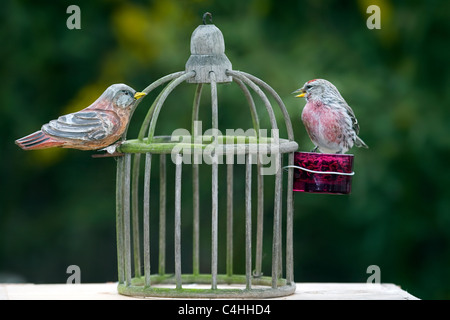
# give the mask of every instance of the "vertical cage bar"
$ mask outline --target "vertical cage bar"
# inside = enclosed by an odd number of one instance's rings
[[[159,275],[165,275],[166,247],[166,193],[166,155],[161,153],[160,158],[160,169],[159,167],[160,175],[160,184],[159,189],[160,193],[159,198],[159,256],[158,271]]]
[[[200,272],[199,267],[200,264],[199,261],[200,252],[199,247],[199,234],[200,230],[199,213],[199,161],[198,156],[202,156],[197,154],[197,149],[194,149],[194,153],[192,157],[193,163],[192,167],[193,177],[193,274],[198,276]],[[198,119],[199,108],[203,83],[198,83],[196,91],[194,98],[192,116],[192,126],[191,131],[194,138],[193,143],[196,143],[196,137],[202,134],[201,132],[197,132],[198,129],[195,123]]]
[[[211,232],[211,249],[212,247],[211,265],[212,281],[211,286],[212,290],[217,289],[217,272],[218,250],[218,156],[216,150],[213,150],[212,159],[212,215],[211,219],[212,223]],[[217,89],[215,73],[210,71],[211,87],[212,118],[213,138],[214,149],[217,149],[218,139],[218,110]]]
[[[123,189],[124,185],[123,181],[124,167],[124,157],[117,157],[116,190],[116,226],[117,248],[118,270],[118,280],[119,284],[125,283],[124,282],[125,277],[124,272],[124,242],[123,207]]]
[[[176,154],[176,165],[175,188],[175,215],[174,222],[175,230],[174,234],[175,260],[175,266],[176,286],[177,290],[182,288],[181,277],[181,189],[182,167],[182,158],[181,154]]]
[[[283,200],[282,202],[283,196],[282,197],[283,189],[282,184],[283,182],[282,165],[283,158],[281,152],[278,156],[280,159],[280,167],[276,169],[281,172],[280,173],[280,181],[279,186],[280,184],[279,197],[279,205],[278,209],[279,223],[278,234],[279,232],[278,241],[278,256],[279,254],[278,262],[279,260],[278,269],[278,278],[282,278],[283,259],[282,258],[283,253],[282,230],[283,223],[282,222],[282,208]]]
[[[262,260],[263,232],[264,210],[264,177],[261,173],[261,161],[258,153],[257,158],[257,191],[258,189],[257,196],[257,226],[256,243],[255,270],[254,277],[262,277]]]
[[[234,163],[230,160],[234,158],[234,156],[232,153],[231,155],[227,155],[228,158],[227,163],[227,232],[227,237],[226,235],[227,241],[227,247],[226,266],[226,270],[227,276],[232,276],[233,272],[233,175],[234,169],[233,171]]]
[[[211,240],[212,256],[211,261],[212,279],[212,283],[211,285],[212,289],[217,289],[217,276],[218,254],[218,174],[217,155],[214,155],[214,162],[212,165],[212,228],[211,235],[212,239]]]
[[[124,211],[124,237],[125,267],[126,285],[129,286],[131,285],[131,246],[130,223],[130,190],[131,158],[131,154],[125,154],[124,185],[123,203]]]
[[[293,268],[293,207],[293,168],[291,167],[288,169],[287,194],[286,225],[286,279],[288,284],[294,283]],[[292,166],[294,162],[294,153],[290,152],[288,156],[288,165]]]
[[[152,153],[146,153],[145,164],[144,188],[143,211],[143,223],[144,231],[143,229],[144,252],[144,266],[145,282],[145,286],[149,287],[151,285],[150,280],[151,271],[150,266],[150,211],[150,193],[151,161]]]
[[[140,246],[139,218],[139,206],[138,202],[139,198],[139,185],[140,165],[140,161],[141,155],[137,153],[138,154],[134,154],[134,158],[132,171],[131,192],[132,209],[131,213],[132,215],[133,253],[134,269],[134,273],[135,277],[141,277],[141,269]]]
[[[280,211],[281,199],[281,171],[278,167],[275,180],[274,208],[273,236],[272,262],[272,288],[277,288],[278,284],[279,269],[280,259],[279,251],[280,247],[280,229],[281,225],[280,221],[281,209]]]
[[[252,260],[251,243],[252,238],[251,227],[252,220],[251,213],[251,191],[252,167],[251,160],[252,156],[249,152],[246,156],[246,165],[245,188],[245,242],[246,268],[246,289],[249,290],[251,289]]]
[[[199,234],[200,230],[199,213],[199,169],[198,164],[193,164],[193,223],[193,275],[199,275],[199,257],[200,253],[199,246]]]

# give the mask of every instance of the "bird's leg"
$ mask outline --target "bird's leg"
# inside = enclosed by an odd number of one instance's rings
[[[318,146],[316,146],[309,152],[318,152]]]

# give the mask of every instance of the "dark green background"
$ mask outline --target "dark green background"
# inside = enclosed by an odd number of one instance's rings
[[[62,114],[82,109],[94,100],[112,83],[124,82],[139,90],[164,75],[182,70],[189,56],[189,38],[205,11],[213,12],[213,21],[224,34],[227,54],[236,70],[246,71],[265,80],[281,95],[291,116],[300,150],[308,151],[312,148],[299,117],[304,101],[289,94],[311,78],[325,78],[334,83],[355,111],[361,126],[360,135],[371,149],[354,150],[356,172],[350,197],[295,193],[295,281],[300,282],[366,282],[368,265],[378,265],[381,270],[381,282],[396,284],[421,299],[450,299],[450,173],[448,166],[450,155],[450,71],[448,66],[450,26],[449,21],[450,1],[277,1],[273,0],[181,1],[3,1],[0,14],[0,281],[23,281],[37,283],[63,283],[67,280],[66,267],[73,264],[81,267],[81,282],[116,281],[115,214],[115,161],[111,159],[93,159],[90,152],[67,150],[21,151],[13,141],[38,129],[41,125]],[[188,128],[194,86],[182,85],[168,100],[157,125],[157,134],[169,134],[176,128]],[[240,111],[245,101],[238,89],[219,86],[220,128],[247,128],[252,125],[247,111]],[[81,30],[68,30],[66,9],[72,3],[81,7]],[[368,30],[366,7],[377,3],[381,9],[381,30]],[[136,112],[129,136],[134,134],[153,98],[146,98]]]

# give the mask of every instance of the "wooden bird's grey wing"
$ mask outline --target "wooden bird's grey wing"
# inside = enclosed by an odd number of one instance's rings
[[[60,116],[57,120],[53,120],[43,126],[41,130],[52,136],[68,139],[81,140],[87,140],[91,141],[102,140],[112,133],[113,133],[116,128],[116,121],[117,116],[111,112],[99,110],[93,111],[82,111],[62,116]]]

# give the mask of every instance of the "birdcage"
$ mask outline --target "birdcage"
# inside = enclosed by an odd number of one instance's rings
[[[131,296],[233,298],[263,298],[289,295],[295,291],[293,268],[293,169],[281,170],[283,164],[294,165],[294,152],[298,147],[294,139],[290,118],[281,98],[267,83],[248,73],[233,70],[231,63],[225,54],[225,46],[222,33],[214,24],[206,24],[206,14],[202,23],[193,32],[190,43],[191,55],[185,66],[185,70],[167,75],[151,84],[144,91],[148,95],[159,86],[163,87],[146,114],[136,139],[124,139],[117,151],[125,154],[117,160],[117,191],[116,195],[118,268],[118,293]],[[155,128],[160,114],[169,96],[180,84],[194,84],[192,111],[192,132],[196,131],[202,92],[206,87],[210,89],[212,126],[211,135],[155,136]],[[241,90],[243,103],[248,105],[252,134],[222,135],[219,127],[218,84],[234,82]],[[262,136],[259,115],[264,111],[270,121],[270,135]],[[279,137],[279,126],[272,104],[278,108],[287,139]],[[211,206],[206,209],[200,196],[202,188],[206,188]],[[208,177],[199,178],[199,166],[207,166]],[[200,230],[200,221],[210,220],[210,230]],[[268,260],[269,272],[262,272],[263,259]],[[200,264],[200,257],[211,257],[206,266]],[[237,233],[236,224],[245,226],[245,232]],[[202,232],[208,234],[207,246],[201,238]],[[185,258],[184,250],[192,250],[192,257]],[[155,193],[159,199],[157,204],[150,202]],[[167,248],[168,239],[173,239],[173,248]],[[200,165],[194,161],[197,157],[205,160]],[[238,166],[246,173],[237,175]],[[243,258],[237,258],[237,251],[243,252]],[[226,182],[226,187],[219,189],[219,184]],[[156,178],[151,178],[154,170],[158,172]],[[183,176],[189,170],[189,181]],[[169,184],[169,176],[174,178],[173,184]],[[226,198],[226,206],[218,204]],[[265,236],[264,231],[270,230],[270,236]],[[274,179],[273,183],[263,183],[270,179]],[[264,208],[270,208],[270,213],[264,212]],[[235,272],[239,266],[244,272]],[[237,194],[234,189],[245,190]],[[184,225],[189,225],[189,231],[185,230]],[[219,219],[225,223],[219,227]],[[201,183],[207,179],[210,183]]]

